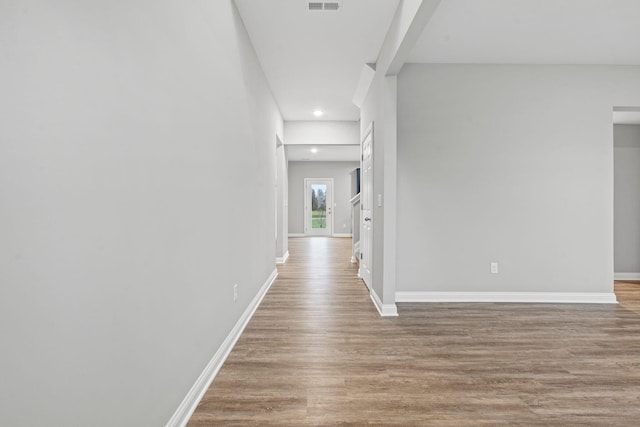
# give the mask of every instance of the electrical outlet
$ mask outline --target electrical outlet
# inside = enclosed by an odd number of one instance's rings
[[[346,223],[343,223],[343,229],[347,228],[346,227]]]
[[[234,284],[233,288],[233,292],[234,302],[236,302],[238,297],[238,284]]]
[[[491,274],[498,274],[498,264],[497,262],[493,262],[490,264],[490,268]]]

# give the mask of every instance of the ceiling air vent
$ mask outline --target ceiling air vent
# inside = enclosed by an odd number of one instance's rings
[[[339,11],[341,4],[342,0],[335,0],[333,1],[307,1],[308,9],[310,11]]]

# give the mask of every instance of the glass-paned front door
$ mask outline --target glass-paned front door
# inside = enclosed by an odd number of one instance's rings
[[[327,204],[326,202],[327,184],[311,184],[311,194],[312,216],[311,225],[313,229],[326,229],[327,225]]]
[[[328,179],[305,179],[305,234],[312,235],[332,235],[332,180]]]

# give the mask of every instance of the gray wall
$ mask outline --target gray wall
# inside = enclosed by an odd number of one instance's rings
[[[640,105],[640,67],[618,66],[411,65],[405,66],[398,79],[398,291],[469,291],[612,292],[613,270],[613,152],[612,107]],[[489,265],[493,261],[500,262],[500,274],[491,276]]]
[[[614,264],[616,273],[633,273],[640,274],[640,125],[614,125],[614,180],[615,184],[614,203]]]
[[[0,302],[0,426],[161,426],[167,422],[275,266],[274,217],[275,137],[283,123],[244,29],[231,1],[166,1],[136,0],[125,3],[102,2],[6,0],[0,3],[0,71]],[[234,304],[232,284],[239,283],[239,300]],[[261,215],[256,215],[256,206],[266,207]]]
[[[290,161],[288,170],[289,194],[289,233],[300,234],[304,233],[304,178],[334,178],[334,234],[351,233],[351,227],[350,180],[350,172],[359,166],[359,162],[298,162]]]

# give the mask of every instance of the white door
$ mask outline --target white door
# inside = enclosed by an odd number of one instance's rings
[[[333,179],[312,179],[306,178],[305,183],[305,235],[327,236],[331,236],[333,231],[333,200],[332,195]]]
[[[361,219],[360,250],[361,258],[359,272],[360,277],[363,279],[368,288],[371,288],[372,237],[373,215],[372,203],[373,195],[372,187],[373,175],[373,122],[365,133],[362,144],[362,156],[361,177],[362,181],[361,192]]]

